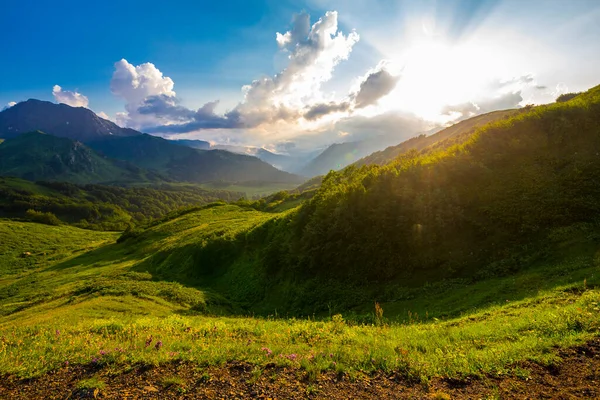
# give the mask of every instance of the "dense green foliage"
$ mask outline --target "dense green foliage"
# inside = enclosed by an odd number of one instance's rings
[[[231,201],[244,197],[244,193],[221,190],[206,190],[193,185],[177,184],[164,184],[152,187],[125,187],[94,185],[79,185],[55,182],[41,182],[33,183],[14,178],[0,178],[0,216],[25,219],[55,225],[62,222],[89,229],[112,230],[125,230],[130,224],[141,225],[155,219],[160,218],[179,208],[198,206],[218,200]]]
[[[479,276],[494,272],[483,267],[504,260],[514,268],[519,269],[518,254],[545,238],[549,230],[582,222],[593,222],[600,211],[600,156],[600,87],[565,103],[558,103],[529,109],[511,118],[487,125],[458,144],[421,153],[408,153],[388,165],[350,168],[327,175],[316,195],[290,219],[269,230],[274,240],[261,260],[275,274],[281,273],[305,280],[317,278],[360,284],[393,280],[415,285],[446,278]]]
[[[556,99],[556,102],[565,102],[570,100],[581,94],[581,92],[573,92],[571,93],[567,93],[559,95]]]

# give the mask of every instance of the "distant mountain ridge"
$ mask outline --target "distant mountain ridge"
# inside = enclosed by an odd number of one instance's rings
[[[47,134],[84,142],[114,136],[138,136],[140,132],[127,128],[122,128],[110,121],[99,117],[92,111],[83,107],[73,107],[63,104],[55,104],[50,102],[30,99],[0,112],[0,138],[13,138],[20,134],[39,130]]]
[[[166,139],[146,134],[134,137],[123,137],[90,142],[91,147],[102,154],[112,158],[129,161],[141,167],[155,170],[168,176],[174,180],[192,182],[226,181],[235,182],[246,182],[257,181],[282,183],[287,182],[302,182],[302,177],[279,170],[255,157],[221,150],[201,150],[176,144]]]
[[[201,140],[189,139],[170,139],[170,141],[176,144],[189,147],[198,149],[207,150],[211,149],[211,145],[210,142],[205,141]]]
[[[162,176],[169,180],[193,182],[225,181],[230,182],[251,182],[300,183],[303,179],[296,175],[281,171],[255,157],[218,150],[201,150],[127,128],[121,128],[110,121],[100,118],[89,109],[31,99],[0,112],[0,138],[8,139],[6,143],[18,156],[10,158],[11,162],[6,161],[1,173],[15,173],[19,177],[29,176],[47,180],[65,179],[77,183],[86,183],[84,176],[93,180],[89,182],[106,182],[102,179],[114,176],[123,176],[123,172],[103,173],[96,177],[80,167],[88,161],[93,161],[99,170],[105,170],[109,165],[121,165],[152,171],[151,175]],[[58,157],[62,159],[63,153],[82,157],[72,166],[62,163],[65,170],[42,167],[44,163],[56,162],[56,158],[48,157],[54,147],[43,149],[42,146],[54,146],[61,143]],[[35,152],[27,155],[31,131],[41,131],[50,136],[76,142],[57,141],[46,137],[42,140],[35,136]],[[202,141],[187,141],[195,147],[210,145]],[[85,172],[80,178],[73,175],[75,170]],[[66,169],[72,172],[65,175]],[[29,167],[25,162],[32,163]]]

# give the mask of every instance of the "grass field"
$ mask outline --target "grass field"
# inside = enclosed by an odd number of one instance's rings
[[[457,377],[485,374],[528,374],[515,366],[517,361],[532,360],[546,364],[559,361],[552,349],[582,343],[597,335],[600,328],[600,273],[593,227],[584,226],[556,233],[555,241],[562,244],[553,261],[536,262],[518,274],[469,284],[457,281],[429,285],[420,289],[398,289],[395,300],[382,304],[379,314],[370,303],[344,314],[322,315],[312,318],[281,318],[276,315],[259,317],[246,315],[229,297],[226,285],[254,286],[242,264],[222,275],[210,271],[210,258],[200,274],[192,277],[185,274],[192,249],[218,239],[231,241],[267,221],[282,216],[229,205],[218,205],[188,212],[155,225],[121,243],[115,243],[119,234],[1,220],[0,228],[0,372],[29,378],[68,365],[93,363],[120,372],[137,363],[155,364],[176,360],[195,362],[199,367],[246,360],[260,370],[270,363],[304,369],[312,377],[322,371],[345,372],[352,375],[374,371],[395,371],[424,382],[436,376]],[[361,323],[365,314],[370,315],[369,323]]]

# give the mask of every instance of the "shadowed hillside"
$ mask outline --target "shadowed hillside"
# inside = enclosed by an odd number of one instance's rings
[[[155,172],[150,172],[128,163],[109,159],[100,155],[80,142],[65,138],[49,135],[38,131],[21,134],[0,144],[0,175],[18,177],[32,181],[41,180],[63,181],[75,183],[105,183],[160,182],[166,179]]]

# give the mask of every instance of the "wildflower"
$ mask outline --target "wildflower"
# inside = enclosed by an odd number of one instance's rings
[[[287,356],[288,359],[292,361],[296,360],[297,356],[296,354],[291,354]]]
[[[270,356],[272,353],[272,351],[267,347],[263,347],[262,346],[261,351],[265,351],[266,355],[266,356]]]
[[[91,362],[94,364],[97,364],[98,363],[98,359],[95,357],[94,357]]]
[[[334,353],[330,353],[329,356],[331,358],[333,358],[334,355],[332,354]]]
[[[67,366],[69,366],[69,361],[65,361],[64,365]]]
[[[163,344],[162,341],[158,341],[157,343],[156,341],[155,348],[157,351],[161,349],[159,348],[161,348]]]
[[[107,352],[103,350],[100,350],[99,354],[100,352],[100,356],[101,354],[103,356],[107,354]]]
[[[145,343],[145,347],[151,346],[149,345],[151,344],[153,339],[152,335],[149,337],[148,337]]]
[[[57,329],[56,332],[56,336],[60,336],[60,330]]]

